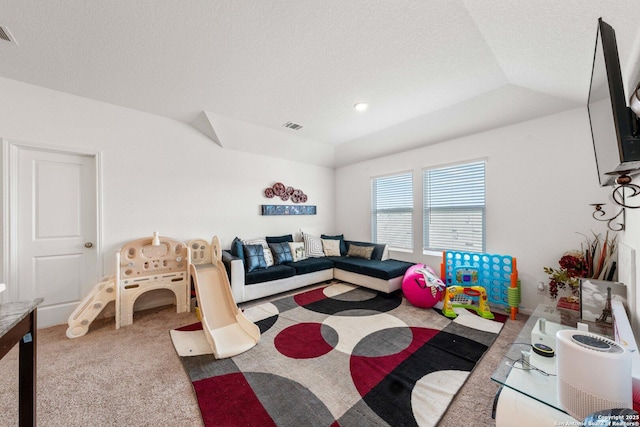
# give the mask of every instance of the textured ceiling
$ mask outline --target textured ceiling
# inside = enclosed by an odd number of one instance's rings
[[[194,124],[206,111],[208,116],[282,133],[285,141],[294,133],[299,144],[327,145],[334,154],[331,163],[338,166],[586,105],[598,16],[616,29],[623,74],[628,79],[638,73],[639,27],[635,22],[640,13],[640,1],[554,0],[398,0],[109,0],[100,2],[81,0],[0,0],[0,26],[8,28],[19,45],[0,41],[0,76]],[[355,102],[368,101],[371,107],[363,114],[352,109]],[[280,127],[289,120],[305,126],[297,132]],[[300,160],[315,163],[300,150]],[[251,146],[243,145],[241,149],[252,152]]]

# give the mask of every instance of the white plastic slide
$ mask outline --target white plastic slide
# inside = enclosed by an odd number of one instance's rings
[[[260,341],[260,332],[258,327],[244,316],[234,300],[224,265],[221,260],[221,251],[218,237],[214,236],[211,246],[212,255],[210,264],[190,265],[191,275],[195,288],[204,333],[216,359],[220,359],[234,356],[250,349]],[[190,243],[193,251],[195,243]]]

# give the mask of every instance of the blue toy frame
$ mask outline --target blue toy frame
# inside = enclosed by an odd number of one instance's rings
[[[514,318],[520,301],[519,287],[517,273],[516,260],[513,256],[482,253],[477,253],[454,251],[443,251],[443,258],[441,266],[441,277],[447,286],[481,286],[486,290],[489,303],[506,307],[510,307]],[[457,279],[459,271],[462,281]],[[477,277],[472,273],[477,271]]]

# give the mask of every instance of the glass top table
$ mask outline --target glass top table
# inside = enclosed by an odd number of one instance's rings
[[[493,381],[556,409],[566,413],[559,404],[557,394],[556,357],[545,357],[534,353],[531,347],[532,340],[549,346],[555,350],[555,332],[562,329],[575,329],[578,321],[588,324],[590,332],[611,336],[612,328],[593,322],[584,322],[579,319],[579,312],[555,307],[552,303],[539,305],[529,318],[491,377]],[[544,332],[541,332],[540,319],[542,319],[542,327]]]

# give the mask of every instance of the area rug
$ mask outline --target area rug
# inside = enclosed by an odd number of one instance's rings
[[[389,295],[342,283],[334,284],[248,308],[243,312],[261,329],[261,340],[253,349],[232,358],[217,360],[210,354],[204,354],[199,323],[171,332],[182,363],[193,384],[205,426],[435,426],[478,362],[497,336],[507,316],[497,315],[498,321],[487,320],[464,309],[456,309],[459,314],[454,320],[444,317],[438,310],[415,308],[399,292]]]

